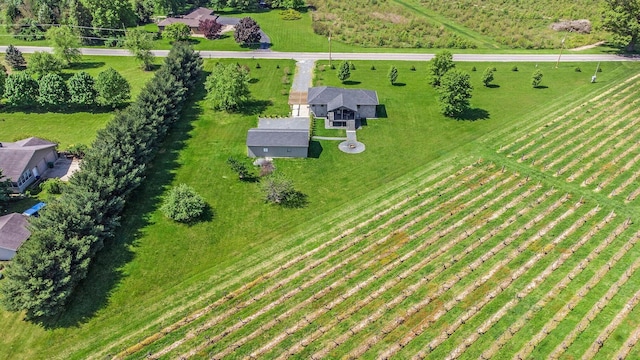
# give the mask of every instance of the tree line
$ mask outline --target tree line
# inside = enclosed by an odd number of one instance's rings
[[[83,71],[75,73],[66,82],[56,69],[51,69],[47,64],[54,62],[52,53],[34,53],[31,59],[28,71],[16,71],[7,75],[5,67],[0,68],[0,98],[5,97],[8,103],[14,106],[24,106],[32,108],[36,106],[59,107],[70,105],[80,106],[85,108],[99,105],[115,107],[130,99],[130,85],[122,75],[112,68],[103,71],[95,78]],[[24,67],[20,65],[24,60],[20,52],[14,46],[8,46],[6,59],[14,69]],[[36,75],[35,79],[32,74]]]
[[[202,59],[188,44],[176,43],[160,68],[144,87],[135,102],[127,109],[116,114],[106,127],[98,132],[95,140],[86,153],[80,170],[74,174],[60,196],[48,204],[39,217],[31,222],[31,236],[22,246],[4,273],[8,277],[0,289],[0,300],[6,309],[12,311],[25,311],[28,320],[54,316],[63,312],[78,283],[86,277],[90,264],[106,241],[113,237],[128,197],[144,180],[146,167],[153,159],[170,126],[179,118],[184,101],[193,91],[202,69]]]

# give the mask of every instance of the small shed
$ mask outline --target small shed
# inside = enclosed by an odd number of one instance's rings
[[[310,122],[309,118],[261,118],[258,123],[258,127],[249,129],[246,144],[249,157],[293,158],[306,158],[308,154],[310,134]]]
[[[27,227],[28,226],[28,222],[25,216],[17,213],[14,213],[6,215],[0,217],[0,260],[2,261],[11,260],[15,255],[19,247],[28,239],[31,234]]]

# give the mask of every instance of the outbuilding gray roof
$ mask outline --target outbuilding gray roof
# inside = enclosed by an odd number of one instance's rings
[[[13,213],[6,215],[0,217],[0,248],[16,251],[29,237],[31,234],[27,228],[28,222],[24,215]]]
[[[295,129],[285,129],[253,128],[248,130],[246,145],[249,147],[255,146],[260,147],[278,146],[283,147],[308,147],[309,141],[309,130]]]
[[[360,89],[348,89],[325,86],[313,87],[308,89],[307,103],[310,105],[327,105],[327,110],[330,111],[343,107],[356,111],[358,105],[379,105],[378,98],[376,91]]]
[[[15,182],[17,181],[22,174],[29,166],[36,153],[40,150],[51,148],[51,149],[55,148],[56,144],[36,137],[33,137],[15,142],[0,142],[0,169],[2,169],[3,176],[5,176]]]

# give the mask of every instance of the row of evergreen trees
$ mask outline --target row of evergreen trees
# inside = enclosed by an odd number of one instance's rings
[[[134,103],[124,111],[117,113],[104,129],[98,132],[96,139],[86,154],[80,169],[72,178],[59,198],[49,203],[38,218],[31,222],[31,238],[24,243],[5,272],[7,278],[0,288],[1,301],[5,308],[11,311],[26,311],[27,319],[34,319],[54,316],[61,313],[78,283],[86,277],[91,262],[106,241],[113,236],[128,197],[143,181],[146,167],[152,160],[160,144],[172,123],[178,119],[184,101],[194,88],[202,69],[202,61],[189,45],[178,43],[171,50],[163,65],[143,89]]]

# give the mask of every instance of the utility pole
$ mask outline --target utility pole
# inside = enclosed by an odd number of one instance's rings
[[[329,61],[330,69],[332,65],[332,61],[331,44],[331,30],[329,30],[329,35],[328,39],[329,45]]]
[[[557,60],[555,68],[557,69],[558,68],[561,57],[564,47],[566,36],[566,35],[564,36],[561,42],[561,47],[559,56]]]

